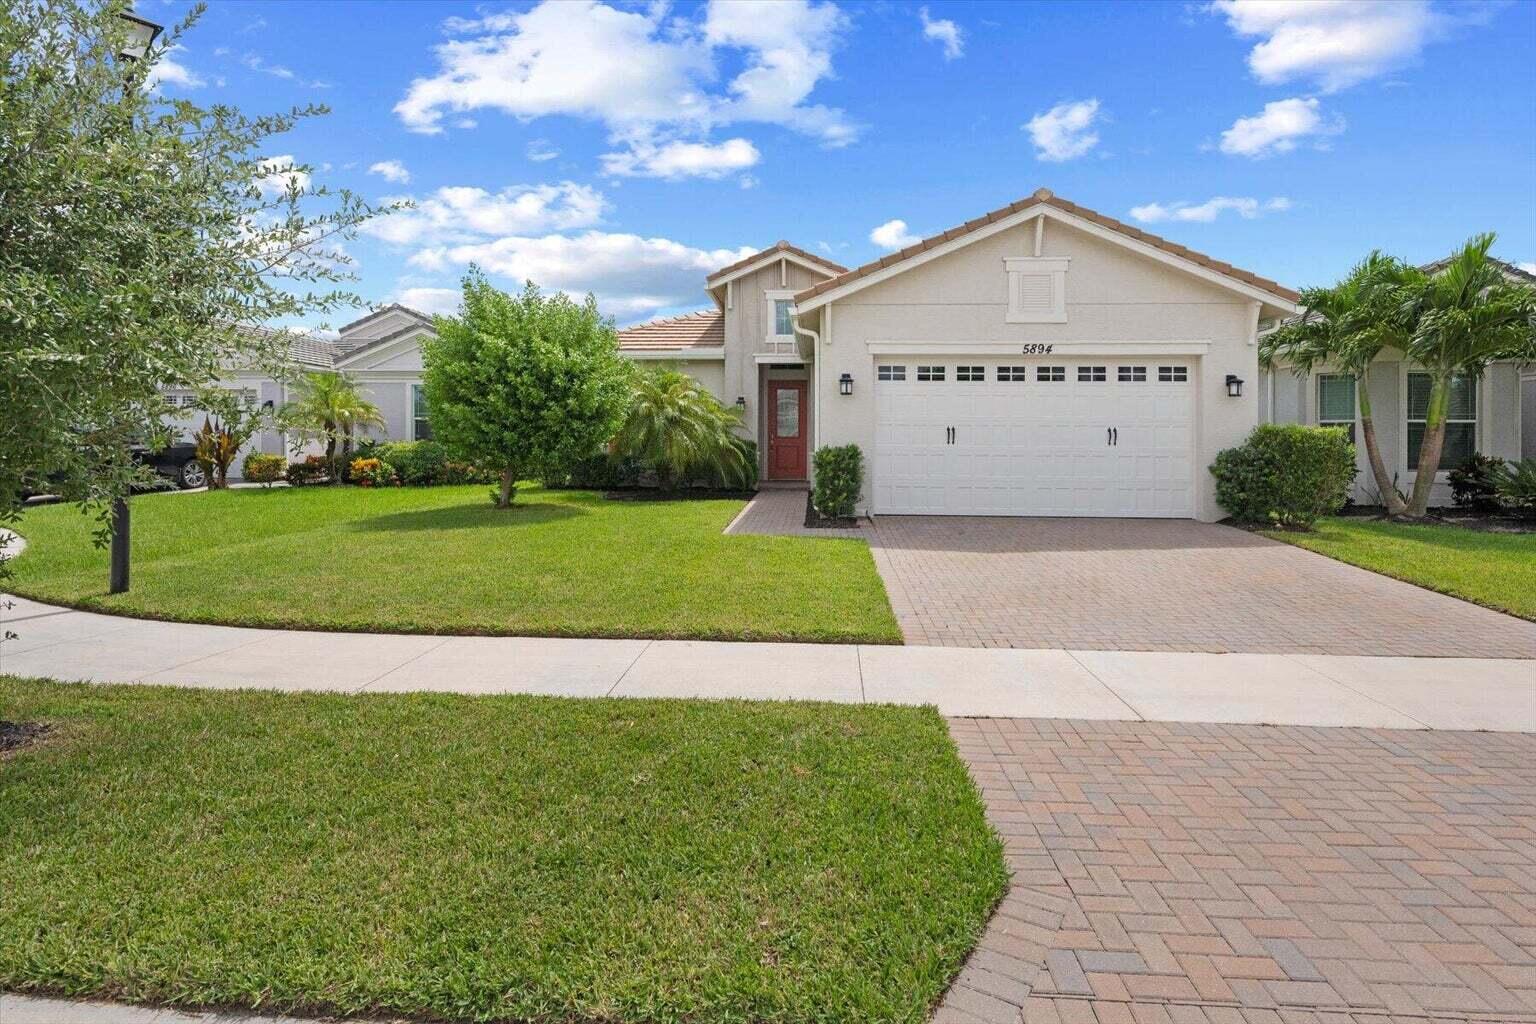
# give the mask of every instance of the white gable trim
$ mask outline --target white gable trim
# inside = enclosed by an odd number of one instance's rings
[[[712,289],[783,261],[789,261],[821,275],[824,279],[838,276],[838,272],[821,264],[806,259],[786,250],[777,250],[746,266],[733,271],[726,275],[706,279],[707,288]]]
[[[372,342],[338,359],[334,365],[336,369],[368,369],[410,350],[420,347],[420,340],[424,337],[434,336],[435,332],[431,326],[419,325],[412,328],[405,328],[409,333],[382,345],[374,346]]]
[[[971,231],[860,278],[811,298],[795,307],[797,315],[811,311],[999,233],[1016,227],[1036,218],[1050,218],[1231,291],[1290,312],[1296,312],[1297,306],[1290,300],[1097,224],[1044,203],[1038,204]]]

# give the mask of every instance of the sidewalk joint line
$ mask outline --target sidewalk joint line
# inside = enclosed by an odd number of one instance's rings
[[[377,676],[359,685],[356,689],[350,692],[354,695],[359,694],[368,687],[399,670],[427,655],[434,652],[456,637],[446,636],[441,638],[440,642],[427,648],[408,658]]]
[[[855,647],[856,663],[858,673],[860,692],[860,702],[867,704],[868,701],[863,672],[862,663],[862,652],[864,645],[858,643]]]
[[[1401,709],[1363,692],[1330,674],[1322,668],[1302,663],[1296,660],[1300,656],[1292,654],[1285,654],[1281,656],[1301,667],[1309,670],[1364,699],[1417,723],[1421,727],[1427,730],[1433,730],[1437,727],[1425,722]]]
[[[613,696],[619,686],[640,659],[650,648],[656,641],[650,638],[635,657],[606,692],[604,696]]]
[[[255,644],[263,642],[266,638],[258,636],[225,649],[208,653],[163,667],[150,670],[133,677],[135,681],[144,681],[147,676],[163,672],[170,672],[209,659],[231,654]]]
[[[1078,652],[1070,649],[1064,649],[1066,654],[1118,701],[1130,711],[1136,721],[1148,721],[1143,715],[1120,694],[1078,657]]]

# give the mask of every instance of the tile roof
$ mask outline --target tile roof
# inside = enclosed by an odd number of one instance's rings
[[[1294,302],[1299,299],[1298,293],[1274,281],[1241,269],[1063,199],[1042,188],[1029,196],[830,279],[796,293],[795,302],[805,301],[911,258],[919,254],[1037,205],[1043,205],[1080,217],[1176,256],[1186,259]]]
[[[724,313],[716,308],[653,321],[618,331],[620,351],[682,351],[719,348],[724,346]]]
[[[848,268],[820,256],[815,255],[788,242],[781,239],[769,247],[716,271],[708,276],[707,282],[715,281],[777,252],[789,253],[812,262],[838,274],[846,273]]]
[[[1528,283],[1536,283],[1536,275],[1506,261],[1490,256],[1488,261],[1500,267],[1507,278]],[[1419,267],[1421,271],[1432,274],[1439,271],[1451,263],[1454,257],[1448,256]]]
[[[339,331],[344,333],[369,321],[390,312],[399,312],[407,314],[430,325],[434,319],[428,314],[398,303],[391,303],[371,311],[363,316],[340,327]]]

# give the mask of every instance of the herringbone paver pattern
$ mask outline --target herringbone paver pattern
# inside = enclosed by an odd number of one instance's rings
[[[870,532],[871,550],[909,645],[1446,657],[1536,658],[1536,624],[1442,595],[1235,528],[1182,520],[879,516]]]
[[[950,729],[983,792],[1015,873],[1012,892],[935,1019],[948,1022],[996,1021],[1193,1024],[1379,1024],[1399,1020],[1536,1022],[1536,739],[1534,735],[1012,719],[956,719]]]

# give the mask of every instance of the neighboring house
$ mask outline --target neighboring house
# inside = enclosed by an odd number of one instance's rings
[[[1509,460],[1536,456],[1536,367],[1501,360],[1478,379],[1455,379],[1440,470],[1430,499],[1433,506],[1449,505],[1452,499],[1447,473],[1475,452]],[[1431,379],[1396,350],[1387,350],[1373,362],[1368,376],[1372,411],[1383,459],[1399,490],[1408,493],[1414,485]],[[1358,438],[1358,405],[1354,378],[1324,365],[1301,377],[1282,364],[1265,380],[1261,398],[1261,416],[1268,421],[1342,426]],[[1380,496],[1363,445],[1357,445],[1357,473],[1352,495],[1360,503],[1380,504]],[[1509,281],[1536,284],[1536,276],[1498,260]],[[1447,261],[1441,260],[1420,268],[1428,272],[1438,271]]]
[[[852,271],[783,241],[708,276],[703,285],[711,307],[619,331],[620,350],[637,361],[676,366],[694,376],[724,403],[742,409],[745,431],[758,442],[763,479],[804,481],[817,446],[856,443],[866,455],[864,514],[915,514],[1223,518],[1208,468],[1220,450],[1238,444],[1261,421],[1327,422],[1326,413],[1351,408],[1325,373],[1303,380],[1259,371],[1258,338],[1262,326],[1296,313],[1296,291],[1041,191]],[[392,304],[343,327],[336,342],[318,343],[333,368],[351,374],[383,412],[389,438],[430,437],[430,417],[421,396],[420,340],[433,332],[430,317]],[[1517,370],[1502,366],[1468,391],[1471,428],[1456,427],[1456,444],[1517,457],[1522,430]],[[1417,395],[1412,368],[1400,365],[1383,379],[1377,411],[1394,460],[1406,465],[1409,408],[1396,394]]]

